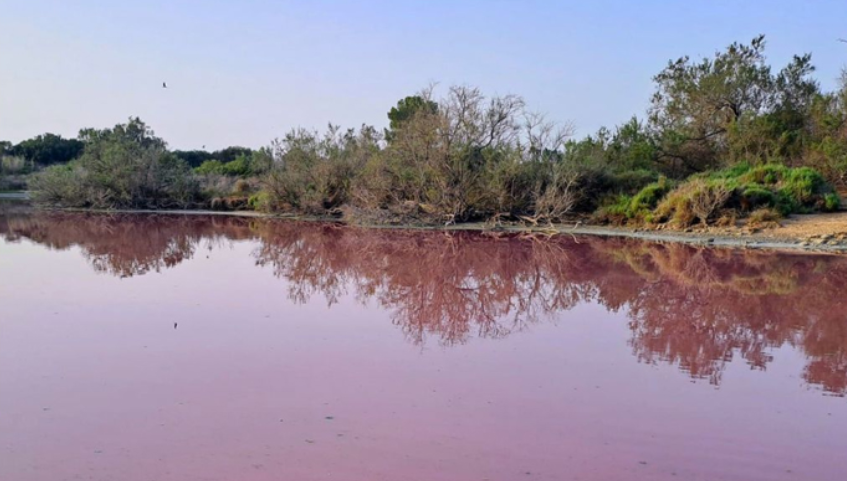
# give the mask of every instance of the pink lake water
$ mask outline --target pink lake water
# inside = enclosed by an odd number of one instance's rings
[[[552,238],[359,229],[322,224],[196,216],[34,214],[12,210],[0,215],[0,481],[378,480],[847,480],[847,257],[749,252],[598,238]]]

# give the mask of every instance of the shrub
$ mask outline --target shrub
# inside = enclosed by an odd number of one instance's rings
[[[841,200],[837,193],[832,192],[828,193],[824,196],[824,205],[823,210],[827,212],[833,212],[839,210],[841,206]]]
[[[653,211],[672,188],[674,184],[662,175],[659,180],[646,186],[633,196],[623,194],[619,195],[615,202],[601,209],[597,216],[598,220],[617,224],[626,223],[650,223],[654,220]]]
[[[33,171],[34,169],[33,163],[26,160],[25,158],[17,156],[0,156],[0,175],[18,175],[27,174]]]
[[[751,211],[760,207],[775,207],[777,204],[777,197],[773,191],[758,183],[752,183],[744,185],[740,190],[740,206],[743,211]]]
[[[747,225],[750,227],[757,227],[761,228],[768,227],[774,227],[779,225],[779,220],[783,217],[778,210],[771,208],[760,208],[752,212],[751,212],[747,219]]]
[[[198,184],[187,165],[167,151],[165,142],[154,136],[152,131],[138,119],[130,119],[129,123],[101,131],[85,130],[80,134],[87,142],[82,156],[64,166],[52,166],[34,177],[31,185],[37,202],[66,207],[123,208],[183,208],[195,203],[199,193]]]
[[[722,208],[734,208],[743,214],[764,209],[775,210],[781,216],[804,212],[836,210],[840,205],[840,199],[820,173],[808,167],[790,168],[782,165],[770,164],[751,168],[745,163],[732,168],[708,174],[693,176],[668,196],[656,210],[656,218],[671,221],[681,226],[687,226],[697,220],[705,224]]]
[[[636,193],[647,186],[660,180],[660,175],[654,171],[643,169],[629,171],[611,174],[609,181],[612,188],[626,194],[632,194]]]
[[[733,192],[730,182],[725,179],[718,179],[708,180],[701,178],[695,178],[682,184],[674,190],[656,207],[656,218],[660,220],[666,220],[679,227],[687,227],[693,225],[696,220],[705,225],[723,208]]]
[[[251,195],[248,199],[248,207],[252,210],[264,212],[267,212],[271,210],[272,204],[271,199],[269,193],[264,191]]]
[[[292,131],[274,145],[273,161],[264,182],[268,203],[267,207],[276,210],[287,210],[313,214],[337,214],[339,208],[350,201],[352,183],[367,161],[378,149],[379,136],[373,128],[364,127],[358,132],[350,130],[343,133],[336,127],[330,126],[329,132],[322,136],[315,132],[301,129]]]
[[[224,164],[218,160],[213,159],[211,160],[204,161],[201,165],[194,169],[196,174],[205,175],[224,175]]]

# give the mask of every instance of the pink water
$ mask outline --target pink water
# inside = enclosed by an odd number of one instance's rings
[[[0,217],[0,481],[115,480],[368,480],[847,480],[847,339],[847,258],[718,250],[594,238],[535,239],[506,236],[363,230],[322,225],[208,217],[124,216],[7,213]]]

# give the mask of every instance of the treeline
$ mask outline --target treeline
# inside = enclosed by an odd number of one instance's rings
[[[686,56],[671,62],[654,77],[655,89],[647,115],[575,141],[568,125],[558,125],[528,110],[522,97],[512,95],[487,97],[474,87],[454,86],[438,99],[431,88],[404,99],[388,112],[389,128],[382,131],[370,126],[347,130],[332,125],[324,132],[296,129],[259,151],[234,148],[216,153],[170,151],[139,118],[104,131],[83,131],[78,140],[83,146],[79,156],[65,165],[49,167],[32,179],[37,199],[48,204],[79,207],[122,208],[210,207],[224,209],[256,209],[381,222],[449,223],[479,221],[559,222],[579,214],[600,222],[686,226],[695,224],[730,223],[747,216],[756,222],[771,222],[790,213],[835,210],[841,206],[836,190],[847,185],[847,82],[832,92],[823,91],[812,75],[814,71],[810,55],[797,55],[782,69],[775,69],[766,62],[764,37],[757,37],[748,44],[735,43],[711,57],[695,61]]]

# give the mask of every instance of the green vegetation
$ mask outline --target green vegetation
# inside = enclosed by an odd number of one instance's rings
[[[414,222],[441,224],[475,221],[550,223],[589,213],[595,221],[619,224],[666,224],[678,227],[732,222],[755,213],[755,223],[773,222],[777,216],[839,209],[838,188],[847,188],[847,74],[835,92],[824,92],[812,77],[811,55],[797,55],[780,70],[766,63],[764,36],[745,44],[736,43],[698,62],[685,57],[672,61],[654,77],[656,87],[646,120],[634,117],[622,125],[575,140],[571,128],[550,122],[527,109],[523,98],[513,95],[487,97],[475,87],[450,87],[440,99],[431,88],[400,100],[388,113],[389,127],[383,131],[367,125],[347,131],[331,124],[326,133],[297,128],[260,151],[237,146],[217,151],[171,151],[137,119],[106,131],[83,130],[73,142],[45,134],[24,145],[1,144],[3,157],[20,157],[34,169],[57,163],[32,177],[37,199],[48,204],[81,207],[189,207],[227,209],[256,209],[381,222]],[[81,155],[71,160],[74,146],[82,146]],[[124,134],[129,130],[142,133],[134,137]]]
[[[82,131],[80,136],[86,141],[82,156],[66,164],[52,166],[35,175],[31,182],[35,200],[46,204],[73,207],[112,208],[169,208],[190,206],[199,196],[198,184],[186,164],[168,152],[165,142],[159,138],[142,122],[136,118],[110,129],[99,130],[89,129]]]

